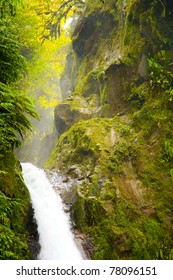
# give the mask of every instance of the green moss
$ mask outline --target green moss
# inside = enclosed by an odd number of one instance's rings
[[[112,155],[114,150],[115,145],[118,141],[119,134],[126,134],[127,129],[127,138],[129,134],[129,127],[125,124],[119,123],[117,119],[96,118],[89,120],[85,121],[81,121],[76,124],[61,136],[54,150],[49,158],[45,164],[45,168],[51,168],[60,166],[62,167],[68,163],[68,165],[76,163],[78,164],[80,163],[85,164],[85,168],[91,169],[92,165],[94,167],[96,161],[101,157],[100,165],[107,165],[107,158]],[[123,146],[123,143],[120,144]]]
[[[103,260],[101,259],[107,260],[114,259],[118,259],[118,255],[115,250],[116,242],[115,243],[116,237],[116,235],[114,231],[113,224],[114,223],[110,223],[110,219],[109,218],[105,218],[100,224],[99,227],[95,228],[93,235],[95,243],[96,248],[97,248],[93,255],[93,259],[98,260]]]
[[[138,61],[139,56],[144,49],[145,43],[145,41],[141,36],[139,32],[139,26],[140,25],[132,23],[127,17],[127,20],[125,24],[125,28],[123,42],[123,57],[122,62],[129,66],[133,66],[137,59]]]
[[[86,16],[105,11],[113,15],[115,22],[106,38],[100,36],[97,41],[97,49],[95,55],[89,53],[80,61],[78,81],[72,100],[68,101],[72,109],[79,111],[83,108],[92,111],[99,102],[100,115],[96,118],[80,121],[74,125],[60,137],[54,150],[45,164],[46,169],[59,169],[70,176],[79,176],[85,179],[76,189],[77,198],[72,207],[72,217],[76,227],[90,235],[95,248],[92,259],[171,259],[173,246],[172,237],[173,233],[172,220],[173,202],[171,170],[173,170],[172,149],[172,116],[172,82],[171,49],[173,44],[172,40],[171,21],[166,10],[167,17],[164,17],[164,9],[162,1],[125,1],[118,0],[116,6],[113,1],[107,1],[103,5],[102,1],[88,1],[88,8]],[[140,77],[139,66],[143,53],[148,59],[149,65],[145,65],[148,73],[145,77]],[[127,101],[131,103],[131,110],[127,112],[124,108]],[[122,117],[114,117],[115,113],[120,112],[123,103]],[[98,118],[101,116],[111,116],[114,118]],[[169,51],[164,58],[164,49]],[[96,26],[100,28],[100,22],[96,21]]]
[[[73,203],[73,208],[72,212],[71,217],[74,222],[75,226],[76,227],[82,230],[86,229],[85,228],[85,208],[84,210],[85,203],[85,199],[81,197],[80,196],[74,204]]]
[[[165,48],[165,47],[170,41],[170,34],[172,25],[169,20],[165,20],[164,14],[165,8],[162,1],[156,1],[154,0],[147,3],[144,1],[138,1],[134,0],[132,1],[127,1],[124,5],[124,16],[119,17],[119,25],[120,27],[119,32],[122,34],[118,36],[120,36],[122,60],[124,64],[131,66],[135,64],[139,59],[142,52],[153,53],[157,51],[161,48]],[[122,1],[119,1],[117,6],[120,14],[122,12]]]
[[[99,71],[97,70],[93,70],[88,72],[86,73],[88,74],[84,75],[80,73],[80,77],[83,76],[82,80],[80,80],[80,84],[79,82],[76,87],[75,92],[77,95],[81,95],[85,97],[87,97],[92,94],[98,93],[99,89],[99,79],[98,81],[99,75]],[[82,65],[81,67],[85,68],[83,64]],[[94,93],[93,91],[94,88]]]
[[[120,139],[122,140],[118,143],[117,144],[116,149],[113,155],[108,158],[108,160],[107,165],[109,169],[117,173],[121,173],[123,169],[122,166],[123,162],[129,159],[131,155],[132,147],[132,146],[128,141],[127,143],[127,139]]]
[[[167,259],[169,255],[172,247],[172,242],[169,237],[172,231],[166,223],[166,219],[170,219],[170,214],[172,210],[172,185],[171,176],[166,179],[164,174],[163,163],[158,161],[161,155],[161,149],[152,138],[154,151],[150,155],[149,138],[146,143],[144,129],[141,131],[132,123],[127,124],[118,117],[111,119],[93,119],[85,121],[80,121],[63,134],[60,138],[55,149],[45,165],[46,168],[57,168],[65,172],[73,165],[77,170],[77,167],[84,176],[90,172],[90,179],[85,179],[78,189],[78,193],[79,197],[73,206],[73,219],[76,226],[89,234],[93,241],[95,248],[93,255],[93,259],[124,258],[141,259],[160,258],[160,252]],[[152,243],[152,238],[153,234],[157,235],[156,243]],[[73,175],[73,169],[69,169],[69,174]],[[142,214],[146,206],[146,215]],[[138,189],[139,181],[142,191]],[[155,227],[157,232],[152,232]],[[154,111],[153,116],[158,115]],[[152,128],[149,136],[151,137]],[[140,246],[142,240],[142,246]]]

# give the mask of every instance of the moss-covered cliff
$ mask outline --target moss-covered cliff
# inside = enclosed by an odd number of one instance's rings
[[[73,52],[70,56],[74,60],[67,60],[67,68],[70,61],[73,65],[75,72],[73,76],[67,72],[63,76],[72,78],[72,85],[67,87],[74,92],[55,108],[55,123],[60,137],[54,150],[45,164],[46,169],[59,169],[70,176],[80,179],[80,183],[76,188],[76,199],[72,207],[71,215],[76,227],[89,234],[94,245],[92,259],[173,259],[173,195],[172,191],[173,169],[173,135],[172,131],[173,105],[173,73],[172,64],[173,42],[173,5],[171,1],[146,1],[142,0],[112,1],[89,1],[85,10],[78,22],[73,34]],[[64,91],[63,96],[68,96]]]

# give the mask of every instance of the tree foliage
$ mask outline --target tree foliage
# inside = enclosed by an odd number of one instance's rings
[[[42,17],[44,23],[42,36],[43,40],[48,39],[51,37],[58,38],[56,37],[60,36],[62,23],[69,17],[74,15],[75,13],[76,12],[82,10],[85,6],[85,1],[83,0],[68,0],[62,1],[64,0],[60,0],[58,1],[41,1],[39,5],[35,8],[37,12],[38,15]]]
[[[0,9],[1,13],[0,26],[0,58],[1,56],[0,65],[0,152],[11,150],[15,145],[19,145],[18,137],[18,133],[21,135],[26,132],[26,130],[31,128],[31,127],[27,114],[37,118],[37,114],[33,108],[31,100],[23,93],[19,89],[15,84],[22,76],[26,69],[26,63],[25,59],[21,54],[21,45],[19,37],[15,34],[12,23],[9,16],[14,16],[14,13],[12,13],[12,8],[16,8],[16,6],[21,1],[0,1]]]
[[[20,50],[21,46],[18,37],[14,34],[13,29],[13,28],[8,20],[2,19],[4,20],[0,20],[0,58],[1,56],[0,65],[0,82],[7,84],[14,82],[20,78],[22,72],[25,68],[25,62],[24,57],[20,54]]]
[[[1,19],[7,16],[15,16],[16,12],[16,10],[17,6],[21,4],[22,2],[22,0],[0,0],[0,17]]]

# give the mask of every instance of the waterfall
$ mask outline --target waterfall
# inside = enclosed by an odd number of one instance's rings
[[[56,194],[51,185],[45,174],[44,170],[40,169],[29,163],[22,163],[22,167],[24,180],[30,193],[31,199],[35,214],[35,218],[37,222],[38,228],[39,237],[39,241],[41,248],[38,259],[43,260],[78,260],[83,259],[81,254],[75,243],[72,232],[71,233],[69,219],[67,215],[64,211],[62,202],[60,197]]]

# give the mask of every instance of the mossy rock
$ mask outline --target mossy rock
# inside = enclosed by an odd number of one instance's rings
[[[79,164],[84,165],[87,172],[87,161],[89,170],[95,166],[95,161],[99,160],[97,163],[99,166],[99,161],[102,166],[105,165],[107,166],[107,162],[112,159],[110,158],[116,148],[116,145],[119,145],[119,139],[121,134],[128,138],[130,131],[129,126],[124,123],[120,123],[117,118],[112,119],[100,118],[95,118],[88,120],[84,121],[80,121],[72,127],[60,137],[56,146],[54,150],[48,160],[46,161],[45,166],[47,168],[62,168],[73,163],[74,164]]]
[[[74,93],[69,100],[65,100],[71,111],[76,113],[72,118],[66,132],[61,135],[54,150],[45,164],[45,168],[58,170],[83,181],[76,188],[76,196],[72,206],[72,217],[75,226],[89,234],[95,247],[92,259],[172,259],[173,237],[172,213],[173,209],[172,180],[173,173],[172,138],[172,97],[164,91],[154,87],[154,82],[158,82],[158,74],[153,82],[150,78],[151,70],[148,63],[149,56],[165,49],[170,52],[173,45],[172,38],[172,18],[173,8],[170,1],[129,1],[116,1],[110,1],[88,1],[86,9],[79,22],[73,38],[73,46],[77,55],[76,59],[79,65]],[[89,110],[89,101],[96,98],[100,107],[99,115],[91,115],[90,119],[80,120],[79,113],[82,107]],[[104,26],[104,15],[108,15],[110,20],[108,26]],[[99,23],[99,13],[103,16]],[[171,65],[171,60],[168,69],[172,72]],[[101,32],[94,37],[96,30]],[[104,34],[110,25],[110,31]],[[156,59],[154,64],[158,65]]]
[[[168,259],[172,246],[170,235],[173,230],[171,225],[166,222],[171,219],[170,214],[172,210],[172,189],[171,176],[165,181],[165,172],[162,168],[162,162],[158,163],[158,157],[160,154],[160,149],[156,145],[154,153],[150,153],[150,147],[143,136],[143,133],[132,129],[132,121],[118,117],[110,119],[104,118],[96,118],[84,121],[80,121],[73,126],[66,132],[61,135],[54,150],[45,164],[45,168],[57,170],[76,178],[83,177],[83,182],[76,187],[76,197],[72,207],[72,218],[75,226],[89,234],[93,241],[95,248],[92,259],[107,259],[111,258],[120,259],[148,259],[161,258],[161,255]],[[153,234],[155,234],[155,246],[151,242]],[[142,239],[145,248],[141,248],[140,243]],[[166,195],[170,196],[170,200],[166,202]],[[163,244],[167,244],[164,248]]]
[[[55,108],[55,123],[58,134],[59,135],[60,135],[65,131],[71,127],[73,125],[80,120],[86,120],[98,115],[99,113],[99,98],[96,94],[92,94],[92,95],[85,99],[84,97],[77,95],[73,94]]]

